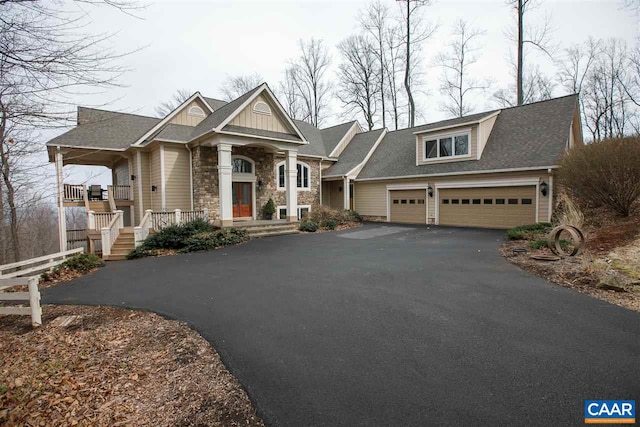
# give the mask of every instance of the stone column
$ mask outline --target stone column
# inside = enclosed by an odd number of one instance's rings
[[[343,182],[343,208],[346,210],[350,209],[350,190],[349,179],[348,177],[344,177]]]
[[[286,184],[287,221],[298,221],[297,212],[297,150],[288,150],[286,153],[285,168]]]
[[[233,214],[232,210],[233,206],[232,193],[232,157],[231,153],[232,147],[228,144],[218,144],[218,167],[219,191],[220,226],[224,227],[228,227],[233,225]]]

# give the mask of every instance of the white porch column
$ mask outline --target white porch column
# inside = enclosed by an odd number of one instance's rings
[[[350,190],[349,179],[350,178],[346,177],[343,180],[343,209],[348,210],[350,209]]]
[[[57,178],[58,200],[58,211],[60,252],[63,252],[67,250],[66,228],[66,214],[64,204],[64,193],[63,170],[63,155],[59,148],[58,149],[55,154],[56,174]]]
[[[287,215],[287,221],[298,221],[297,210],[297,150],[288,150],[286,153],[286,162],[285,166],[286,174],[286,193]]]
[[[232,157],[231,153],[232,147],[228,144],[218,144],[218,163],[219,193],[219,199],[220,221],[222,227],[233,226],[233,214],[232,209],[233,205],[232,194]]]

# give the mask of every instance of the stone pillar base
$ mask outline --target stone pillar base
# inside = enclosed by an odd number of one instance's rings
[[[223,227],[232,227],[233,225],[233,220],[220,220],[220,226]]]
[[[292,222],[297,222],[298,220],[297,216],[287,216],[287,221]]]

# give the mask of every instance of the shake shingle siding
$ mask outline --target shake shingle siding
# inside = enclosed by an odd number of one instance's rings
[[[502,110],[498,116],[480,160],[464,161],[422,165],[416,165],[416,141],[415,132],[468,122],[487,116],[490,112],[413,128],[388,132],[356,179],[368,179],[481,171],[541,167],[556,165],[566,148],[577,101],[577,94],[555,99]]]

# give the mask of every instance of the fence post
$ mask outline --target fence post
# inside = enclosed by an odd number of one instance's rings
[[[94,230],[96,229],[95,218],[95,212],[91,210],[92,211],[88,211],[88,229],[90,230]]]
[[[209,222],[209,212],[208,208],[204,208],[203,210],[203,214],[204,220],[205,222]]]
[[[135,226],[134,229],[134,247],[138,247],[142,242],[143,241],[142,234],[142,227],[140,226]]]
[[[117,225],[119,229],[122,229],[124,227],[123,216],[123,211],[121,210],[116,210],[116,214],[119,214],[118,219],[118,225]]]
[[[106,227],[105,227],[101,229],[102,250],[102,254],[105,255],[110,255],[111,248],[110,235],[110,228]]]
[[[181,223],[181,210],[179,209],[175,209],[175,219],[176,225],[180,225]]]
[[[153,211],[152,209],[149,209],[145,210],[145,217],[148,213],[149,217],[148,221],[145,222],[147,223],[142,223],[141,225],[146,228],[144,232],[147,236],[149,233],[149,229],[154,227],[153,226],[153,214],[152,216]]]
[[[32,327],[37,327],[41,326],[42,322],[41,316],[42,312],[40,305],[40,294],[38,288],[38,284],[39,280],[38,277],[31,277],[28,282],[29,296],[31,313],[32,323]]]

